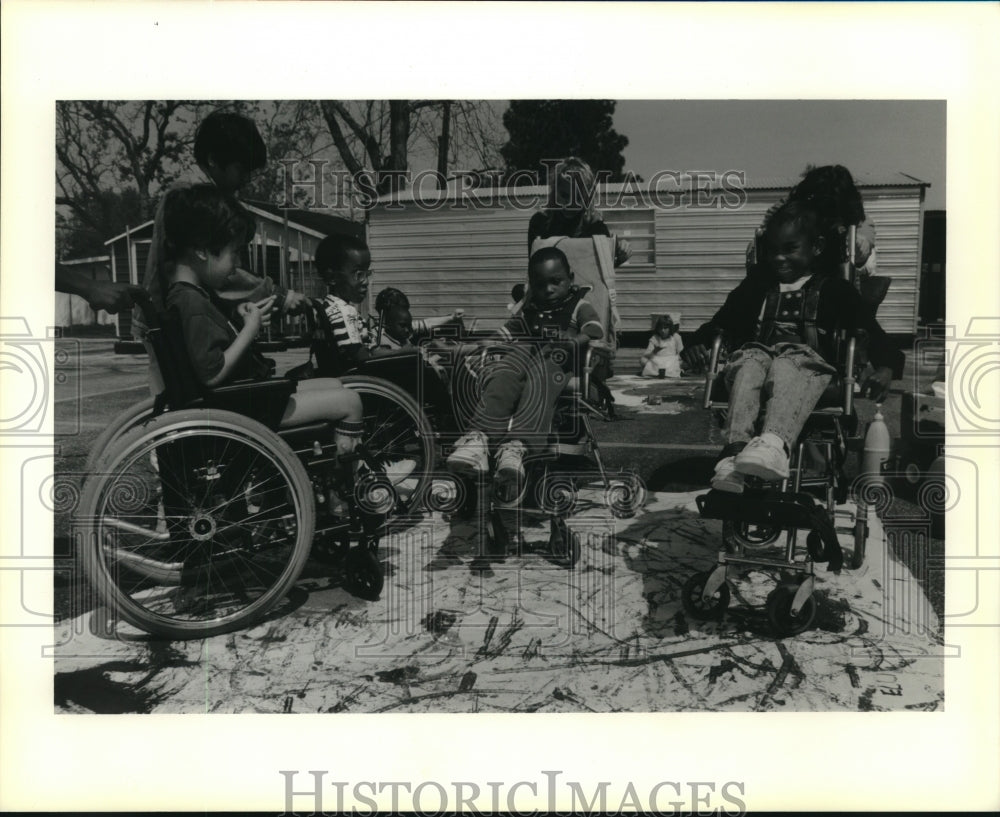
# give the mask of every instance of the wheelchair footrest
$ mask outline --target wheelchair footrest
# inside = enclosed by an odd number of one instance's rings
[[[695,498],[701,518],[740,522],[784,528],[807,529],[818,535],[818,543],[813,537],[809,544],[810,554],[814,561],[828,561],[830,571],[840,571],[842,564],[842,552],[833,523],[826,511],[811,495],[804,493],[787,493],[772,489],[757,491],[745,491],[741,494],[712,490]]]

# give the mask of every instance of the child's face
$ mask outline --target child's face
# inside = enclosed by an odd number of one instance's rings
[[[223,290],[235,273],[239,257],[239,250],[238,245],[234,243],[224,248],[218,253],[213,253],[205,250],[205,260],[199,271],[199,277],[204,287],[213,290]]]
[[[541,262],[532,263],[529,271],[532,299],[536,302],[542,304],[554,304],[561,300],[569,293],[573,279],[570,273],[559,259],[548,259]]]
[[[771,266],[780,283],[792,283],[812,273],[813,265],[822,248],[822,244],[798,225],[792,222],[785,222],[772,231],[768,239]]]
[[[412,318],[410,312],[404,309],[394,309],[386,317],[384,329],[385,333],[397,341],[403,342],[409,339],[412,334]]]
[[[352,304],[361,303],[367,298],[370,273],[369,269],[371,261],[370,253],[366,251],[349,250],[347,259],[338,270],[333,271],[328,278],[329,286],[334,294]]]

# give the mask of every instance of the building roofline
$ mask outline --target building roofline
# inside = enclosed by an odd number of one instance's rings
[[[284,225],[285,219],[265,210],[246,201],[241,201],[242,206],[254,214],[280,225]],[[290,227],[293,226],[298,231],[321,239],[327,236],[326,234],[315,230],[295,221],[292,216],[288,216],[288,223]],[[284,210],[290,210],[295,208],[280,208]]]
[[[105,255],[103,256],[96,256],[84,258],[59,260],[57,264],[65,266],[70,266],[88,263],[105,262],[110,262],[110,255]]]
[[[104,245],[107,246],[117,241],[126,236],[144,229],[154,223],[154,219],[150,219],[142,224],[135,227],[130,227],[124,232],[104,242]]]

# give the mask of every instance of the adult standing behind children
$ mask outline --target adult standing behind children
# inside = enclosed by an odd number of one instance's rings
[[[245,117],[231,112],[216,111],[205,118],[197,129],[194,145],[194,157],[198,166],[207,179],[223,194],[235,199],[254,173],[267,165],[266,147],[254,123]],[[305,304],[304,296],[275,284],[268,277],[259,277],[238,265],[234,273],[217,293],[222,305],[231,309],[243,302],[256,302],[275,295],[274,310],[293,312]],[[160,200],[155,214],[151,246],[142,285],[149,292],[154,309],[162,310],[164,305],[161,281],[170,274],[172,261],[164,251],[164,196]],[[133,335],[144,342],[147,328],[142,311],[137,307],[133,314]],[[154,364],[150,369],[151,387],[154,394],[161,392],[164,385]],[[180,182],[170,189],[186,187],[190,183]]]
[[[595,174],[588,164],[578,157],[568,157],[559,161],[551,172],[547,181],[548,193],[546,208],[533,215],[529,222],[528,233],[528,251],[530,257],[536,240],[560,237],[575,238],[584,238],[596,236],[611,236],[609,229],[601,218],[596,205],[597,195]],[[630,251],[626,241],[617,241],[615,247],[614,260],[615,266],[619,266],[629,259]]]

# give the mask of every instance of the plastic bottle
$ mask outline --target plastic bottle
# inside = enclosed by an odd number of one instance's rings
[[[891,443],[890,434],[880,410],[881,406],[877,404],[875,416],[869,425],[865,439],[861,468],[863,473],[877,477],[879,482],[884,482],[882,475],[882,470],[890,455]]]

